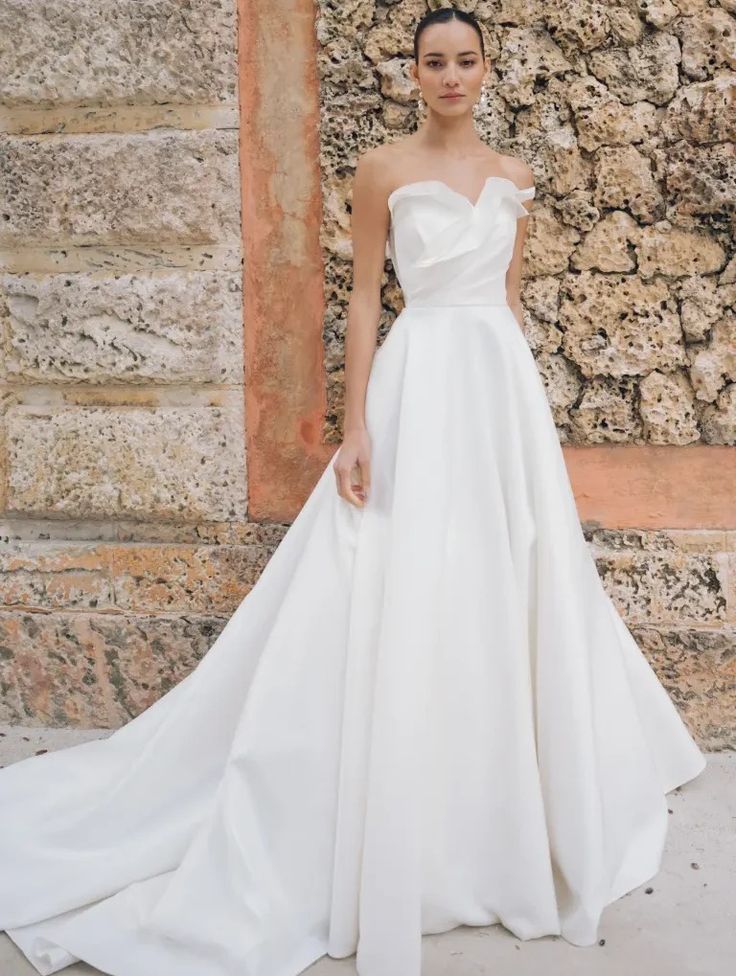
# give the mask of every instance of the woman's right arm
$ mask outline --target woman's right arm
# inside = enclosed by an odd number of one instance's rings
[[[388,167],[382,162],[380,149],[368,151],[359,158],[353,182],[351,206],[351,229],[353,256],[351,293],[348,308],[345,339],[345,404],[342,445],[333,464],[336,476],[338,495],[360,508],[367,499],[370,485],[370,441],[365,418],[365,397],[376,344],[381,312],[381,287],[389,222],[386,179]]]

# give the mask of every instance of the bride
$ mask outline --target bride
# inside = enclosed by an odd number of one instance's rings
[[[527,165],[489,150],[474,133],[472,111],[488,72],[481,29],[470,14],[442,8],[416,25],[414,74],[427,106],[427,117],[416,134],[360,157],[353,193],[354,276],[346,352],[347,399],[344,440],[254,586],[198,666],[162,698],[111,736],[24,760],[0,771],[0,925],[42,975],[57,972],[80,958],[114,976],[296,976],[322,955],[355,958],[360,976],[420,976],[422,934],[499,923],[520,940],[555,934],[579,947],[596,943],[604,907],[658,872],[667,828],[667,792],[701,773],[706,761],[603,587],[581,529],[558,437],[542,382],[521,328],[520,284],[523,241],[535,185]],[[406,304],[379,350],[375,347],[386,239]]]

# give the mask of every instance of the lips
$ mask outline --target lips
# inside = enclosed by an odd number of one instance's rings
[[[440,96],[444,99],[454,100],[457,99],[464,97],[465,96],[458,94],[460,95],[452,95]]]

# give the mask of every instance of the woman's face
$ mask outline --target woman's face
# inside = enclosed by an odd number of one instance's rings
[[[412,66],[412,73],[421,91],[427,107],[442,115],[462,114],[471,111],[473,105],[478,99],[486,71],[486,66],[481,55],[480,40],[476,31],[472,26],[454,18],[444,23],[434,24],[424,29],[419,39],[417,64]]]

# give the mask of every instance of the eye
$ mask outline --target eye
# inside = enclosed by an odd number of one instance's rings
[[[430,60],[425,63],[430,67],[436,66],[442,63],[439,60],[435,59],[430,59]]]

